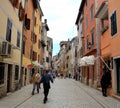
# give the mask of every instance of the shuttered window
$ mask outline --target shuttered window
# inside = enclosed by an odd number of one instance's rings
[[[17,35],[17,47],[20,47],[20,32],[18,30]]]
[[[110,18],[111,22],[111,36],[115,35],[117,32],[117,23],[116,10],[111,16]]]
[[[11,42],[11,38],[12,28],[12,23],[9,18],[7,21],[7,23],[6,36],[6,40],[10,42]]]
[[[19,74],[19,66],[17,65],[15,65],[15,80],[18,80]]]
[[[91,33],[92,45],[94,45],[94,28],[91,32]]]
[[[27,18],[27,13],[25,16],[25,26],[27,30],[30,30],[30,20],[31,19]]]

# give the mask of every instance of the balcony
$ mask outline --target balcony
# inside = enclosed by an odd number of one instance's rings
[[[108,18],[108,3],[107,2],[103,2],[96,13],[95,17],[98,18],[105,20],[109,19]]]

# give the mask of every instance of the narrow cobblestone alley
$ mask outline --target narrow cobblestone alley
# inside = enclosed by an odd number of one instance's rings
[[[0,108],[120,108],[120,101],[108,96],[109,97],[103,97],[101,92],[85,85],[79,82],[72,79],[67,79],[56,79],[52,85],[51,83],[51,87],[50,92],[48,97],[48,101],[45,105],[43,102],[43,89],[41,84],[41,89],[39,94],[36,93],[36,94],[32,96],[31,93],[32,89],[32,85],[27,85],[29,86],[24,87],[17,91],[13,93],[7,94],[9,95],[5,97],[1,99],[0,100]]]

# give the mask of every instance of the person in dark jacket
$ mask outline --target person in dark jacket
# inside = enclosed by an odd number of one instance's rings
[[[111,80],[111,76],[110,72],[104,69],[103,70],[103,74],[101,80],[101,84],[103,96],[107,97],[107,89],[108,87],[111,83],[110,84]]]
[[[44,95],[44,100],[43,100],[45,104],[48,99],[48,97],[47,99],[50,87],[50,80],[53,84],[53,80],[50,74],[49,75],[47,70],[44,70],[44,73],[41,79],[40,83],[43,83]]]

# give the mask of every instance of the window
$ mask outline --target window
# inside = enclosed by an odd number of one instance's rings
[[[27,18],[27,13],[25,16],[25,28],[28,30],[30,30],[30,20],[31,19]]]
[[[49,48],[49,45],[47,45],[46,49],[48,52]]]
[[[24,35],[23,39],[23,43],[22,54],[25,54],[25,48],[26,40]]]
[[[86,29],[88,26],[88,16],[86,16]]]
[[[15,65],[15,80],[18,80],[19,74],[19,66],[17,65]]]
[[[17,35],[17,47],[20,47],[20,32],[18,30]]]
[[[68,64],[66,64],[66,68],[68,68]]]
[[[7,25],[6,36],[6,40],[10,42],[11,42],[11,38],[12,28],[12,21],[11,23],[10,19],[7,20]]]
[[[33,51],[32,59],[33,61],[37,60],[37,52]]]
[[[36,43],[37,41],[37,36],[34,32],[33,34],[33,43]]]
[[[38,42],[37,41],[37,35],[33,32],[31,32],[31,41],[34,43]]]
[[[86,44],[88,50],[88,45],[89,41],[88,40],[88,35],[86,39]]]
[[[94,30],[91,31],[91,35],[92,43],[90,44],[94,45]]]
[[[4,63],[0,63],[0,84],[3,84],[4,82],[4,71],[5,67]]]
[[[110,18],[111,22],[111,36],[112,36],[117,33],[117,23],[116,14],[116,10],[111,16]]]
[[[32,59],[33,54],[32,45],[30,48],[30,59]]]
[[[46,62],[50,63],[49,62],[49,57],[46,57]]]
[[[91,19],[95,18],[94,17],[94,6],[92,5],[90,10],[91,14]]]

